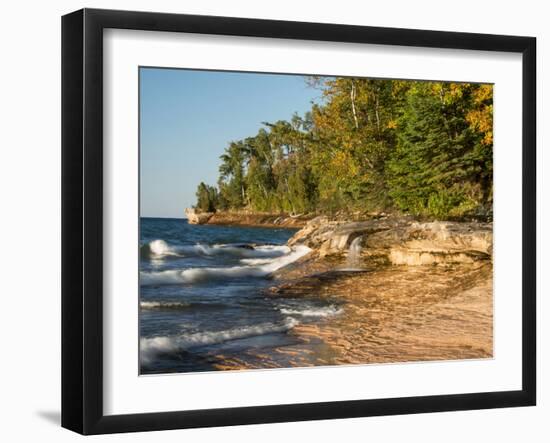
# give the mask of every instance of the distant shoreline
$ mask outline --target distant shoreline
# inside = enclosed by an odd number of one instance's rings
[[[295,216],[283,213],[264,213],[244,211],[217,211],[212,213],[197,211],[193,208],[187,208],[185,212],[187,216],[188,223],[200,225],[214,225],[237,226],[275,228],[293,228],[297,229],[302,228],[316,216],[313,214],[303,214]]]
[[[213,219],[203,223],[194,223],[190,222],[188,217],[172,217],[150,216],[139,216],[140,219],[175,220],[186,221],[190,224],[218,226],[234,226],[266,228],[277,228],[300,229],[305,226],[310,219],[293,219],[289,215],[273,214],[250,214],[244,217],[237,214],[218,214]]]

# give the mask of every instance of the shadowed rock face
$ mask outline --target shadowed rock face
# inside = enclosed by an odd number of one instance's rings
[[[391,217],[361,222],[345,222],[331,221],[326,217],[318,217],[312,220],[289,240],[289,245],[304,244],[317,251],[320,257],[346,253],[354,239],[361,237],[364,257],[383,257],[389,263],[400,265],[423,265],[443,263],[472,263],[479,260],[491,259],[493,246],[492,224],[473,222],[437,222],[419,223],[408,217]]]

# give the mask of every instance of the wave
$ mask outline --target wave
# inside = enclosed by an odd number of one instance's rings
[[[171,256],[180,256],[180,253],[172,247],[167,244],[164,240],[158,239],[145,244],[140,247],[140,253],[142,258],[153,259],[166,257]]]
[[[206,247],[206,251],[207,255],[228,254],[246,258],[275,258],[283,256],[291,252],[291,248],[285,245],[264,245],[254,246],[246,244],[217,244],[210,247]]]
[[[270,274],[298,260],[308,254],[312,250],[308,247],[303,245],[299,245],[292,249],[288,248],[291,252],[274,260],[269,263],[257,267],[261,269],[261,270],[267,274]]]
[[[227,307],[227,304],[222,303],[193,301],[194,302],[166,301],[153,301],[140,301],[140,308],[143,310],[185,310],[193,308],[194,309],[222,309]]]
[[[284,267],[299,259],[309,253],[311,249],[305,246],[301,245],[296,247],[287,254],[269,261],[268,263],[248,266],[218,267],[219,268],[206,267],[192,268],[181,270],[169,270],[153,272],[140,272],[140,284],[145,286],[158,285],[166,285],[188,283],[194,283],[213,280],[250,277],[265,277],[279,269]]]
[[[282,314],[289,315],[296,315],[306,317],[331,317],[343,313],[343,309],[333,305],[330,306],[315,308],[310,307],[302,309],[282,308],[279,309]]]
[[[244,243],[238,244],[214,244],[213,246],[202,244],[177,246],[168,244],[167,242],[161,239],[157,239],[141,246],[140,249],[141,256],[146,259],[153,259],[164,258],[172,256],[176,257],[189,256],[201,256],[232,255],[234,256],[255,259],[253,258],[273,258],[280,257],[291,252],[290,247],[283,245],[263,245],[257,246]]]
[[[286,318],[284,322],[280,323],[265,323],[218,331],[210,331],[187,334],[183,334],[178,336],[162,336],[140,339],[140,354],[142,363],[149,363],[157,354],[175,353],[198,347],[217,344],[228,341],[279,332],[285,332],[291,329],[298,324],[298,321],[292,318]]]
[[[269,264],[273,262],[273,258],[246,258],[240,260],[241,263],[249,265],[262,265]]]
[[[149,301],[141,301],[139,306],[143,309],[148,310],[153,310],[157,309],[161,310],[163,309],[172,310],[185,309],[190,307],[191,305],[190,303],[180,302],[171,302]]]

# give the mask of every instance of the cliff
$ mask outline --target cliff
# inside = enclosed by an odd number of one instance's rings
[[[204,224],[208,222],[208,221],[214,214],[210,212],[200,212],[193,208],[186,208],[185,211],[188,221],[188,223],[193,224]]]

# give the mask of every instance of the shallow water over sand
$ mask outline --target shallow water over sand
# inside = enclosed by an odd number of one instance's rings
[[[489,262],[478,265],[458,265],[450,267],[420,266],[416,267],[398,266],[382,267],[363,272],[339,272],[329,271],[299,280],[291,285],[282,284],[274,293],[273,298],[296,298],[301,294],[318,293],[318,298],[341,301],[343,309],[342,314],[317,324],[299,324],[292,329],[291,335],[297,339],[295,344],[274,349],[275,358],[265,354],[249,352],[223,365],[225,369],[264,367],[299,367],[323,365],[334,365],[490,358],[493,354],[493,320],[492,267]]]

